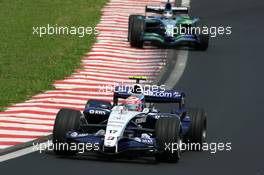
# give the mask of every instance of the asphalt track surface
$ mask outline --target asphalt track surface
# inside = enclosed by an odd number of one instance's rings
[[[64,174],[116,174],[201,174],[205,175],[210,174],[239,174],[264,175],[263,160],[264,151],[263,130],[264,121],[263,114],[264,95],[263,94],[264,84],[262,77],[264,73],[263,67],[264,61],[262,57],[263,49],[263,24],[261,18],[263,15],[264,1],[254,0],[224,0],[218,1],[214,0],[193,0],[191,4],[192,8],[192,14],[203,17],[210,25],[227,25],[232,26],[232,35],[219,37],[212,39],[209,50],[205,52],[190,52],[186,69],[182,77],[175,88],[185,91],[188,95],[187,102],[192,106],[202,106],[208,111],[208,122],[209,142],[232,142],[232,151],[226,152],[217,152],[215,155],[208,152],[185,152],[179,164],[156,164],[153,159],[131,161],[121,160],[113,161],[109,161],[102,159],[84,158],[80,158],[76,160],[57,157],[51,154],[44,154],[34,153],[1,163],[0,168],[2,174]],[[169,106],[162,106],[163,110],[171,108]]]

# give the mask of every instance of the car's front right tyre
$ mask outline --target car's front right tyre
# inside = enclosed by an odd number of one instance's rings
[[[128,39],[130,42],[131,47],[140,48],[142,48],[144,43],[143,38],[143,37],[145,30],[145,17],[140,15],[136,15],[131,17],[129,25],[130,25],[128,35]]]
[[[76,110],[68,109],[62,109],[57,113],[53,130],[53,145],[55,154],[62,155],[73,155],[77,153],[79,151],[77,150],[71,150],[70,147],[71,143],[68,142],[66,136],[67,132],[72,131],[78,131],[80,124],[81,112]]]
[[[139,16],[141,15],[131,15],[129,16],[128,29],[128,40],[130,43],[131,33],[132,29],[131,29],[135,19]]]

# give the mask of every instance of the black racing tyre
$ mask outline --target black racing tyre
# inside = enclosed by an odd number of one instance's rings
[[[141,48],[143,47],[143,43],[144,43],[142,36],[143,37],[145,29],[145,17],[143,16],[138,15],[137,17],[133,17],[133,18],[130,28],[130,34],[129,41],[130,39],[130,44],[132,47]]]
[[[170,162],[168,163],[178,162],[181,156],[181,149],[179,149],[181,144],[181,134],[180,136],[181,128],[181,122],[179,118],[175,117],[162,117],[157,120],[155,127],[155,133],[157,145],[159,146],[159,153],[155,154],[155,157],[158,162]],[[173,151],[171,150],[173,144],[176,149]],[[168,148],[169,145],[169,150]]]
[[[77,153],[79,151],[75,150],[70,150],[69,148],[71,143],[67,142],[66,139],[66,133],[70,131],[78,131],[80,124],[81,112],[76,110],[68,109],[61,109],[57,114],[53,130],[53,136],[54,152],[59,155],[73,155]]]
[[[200,44],[198,46],[198,50],[204,51],[208,49],[209,43],[209,34],[200,34],[199,36]]]
[[[203,51],[207,50],[209,46],[209,38],[210,38],[209,34],[207,34],[199,33],[197,36],[200,42],[201,43],[197,45],[197,49]],[[198,25],[198,26],[201,30],[202,32],[203,27],[207,27],[206,25],[202,24]]]
[[[192,108],[188,110],[187,114],[190,118],[190,128],[187,134],[187,142],[190,143],[191,143],[191,150],[196,151],[202,151],[202,144],[206,142],[207,130],[207,115],[204,109],[194,109]]]
[[[128,29],[128,41],[130,41],[131,35],[131,29],[133,22],[135,18],[142,17],[141,15],[131,15],[129,16]]]
[[[112,107],[111,103],[107,101],[102,100],[90,99],[92,100],[88,100],[86,104],[85,109],[89,107],[90,105],[92,107],[93,104],[97,104],[97,108],[98,107],[106,109],[111,109]]]

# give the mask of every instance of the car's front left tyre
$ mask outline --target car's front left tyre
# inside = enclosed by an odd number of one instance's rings
[[[200,42],[198,46],[198,50],[204,51],[208,49],[209,45],[209,35],[207,34],[200,34],[199,36],[199,40]]]
[[[204,51],[208,49],[209,45],[209,40],[210,36],[209,34],[205,34],[201,32],[201,33],[197,34],[197,37],[199,41],[199,44],[197,46],[197,50]],[[208,28],[206,25],[202,24],[198,24],[198,26],[202,32],[203,27],[204,28]]]
[[[155,157],[158,162],[167,162],[171,163],[179,161],[181,156],[181,151],[180,147],[182,142],[181,135],[181,122],[179,118],[177,117],[162,117],[158,119],[156,123],[155,130],[156,142],[159,148],[159,153],[155,154]]]

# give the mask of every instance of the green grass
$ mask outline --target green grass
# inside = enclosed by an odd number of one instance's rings
[[[83,54],[88,51],[95,41],[95,35],[86,36],[80,39],[77,35],[55,35],[44,36],[41,38],[33,34],[33,27],[42,26],[47,26],[47,24],[61,26],[89,26],[94,27],[99,21],[101,13],[101,9],[107,0],[11,0],[0,0],[0,110],[9,105],[14,103],[21,102],[29,98],[33,95],[46,90],[53,89],[51,85],[54,80],[62,79],[72,73],[74,69],[78,68],[80,64],[80,60]]]

